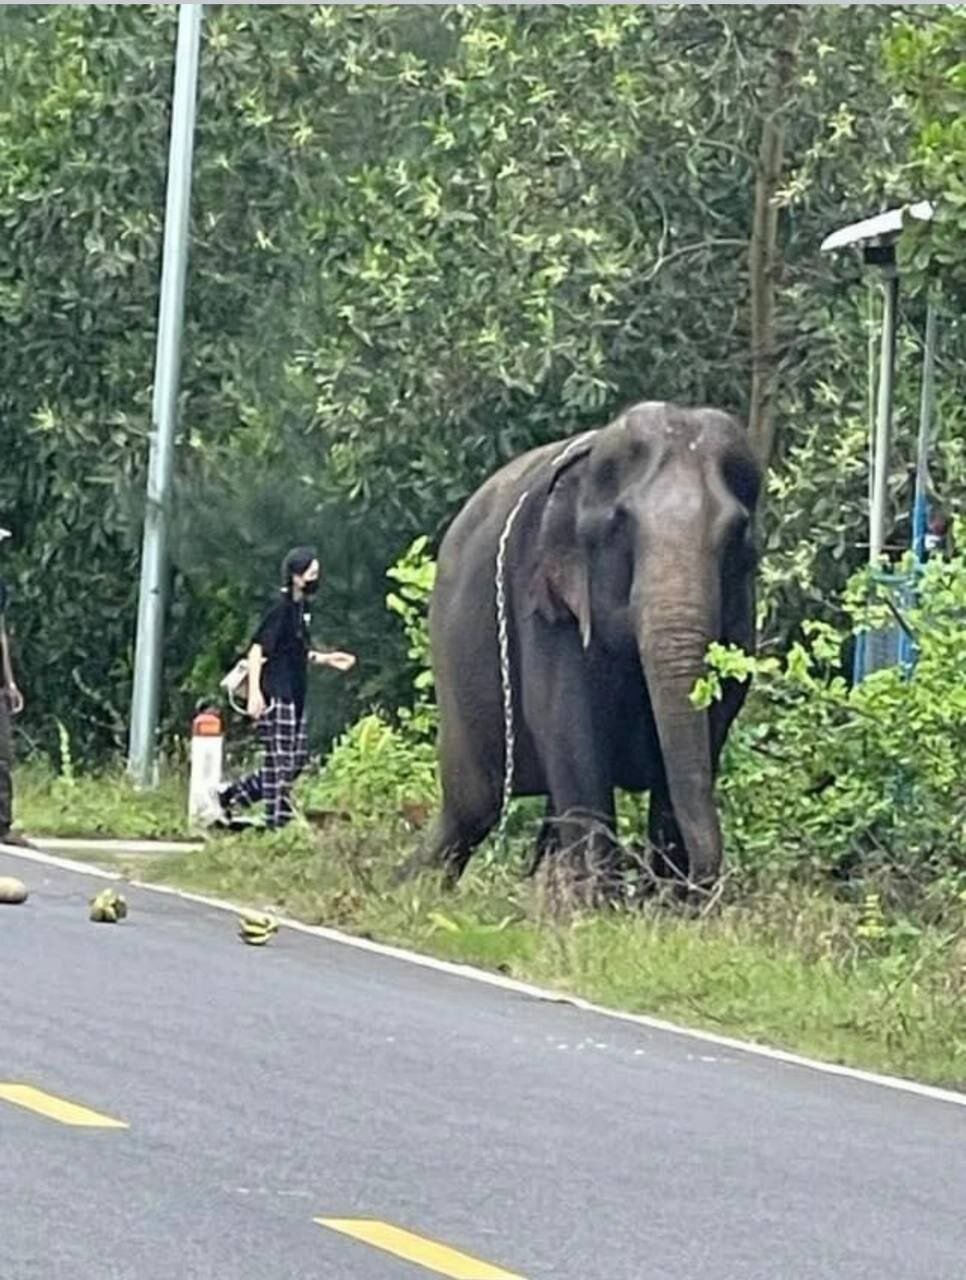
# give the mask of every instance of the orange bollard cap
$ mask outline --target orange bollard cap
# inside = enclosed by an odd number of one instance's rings
[[[223,731],[221,717],[216,711],[205,711],[196,715],[192,722],[192,735],[210,737],[221,736]]]

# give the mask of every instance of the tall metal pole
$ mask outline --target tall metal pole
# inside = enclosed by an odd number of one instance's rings
[[[874,569],[878,565],[885,543],[887,507],[887,488],[891,438],[896,335],[898,280],[897,270],[894,261],[883,264],[883,282],[884,306],[879,375],[873,482],[870,512],[870,563]]]
[[[873,485],[875,444],[877,354],[880,343],[877,339],[876,328],[876,310],[877,292],[874,277],[868,276],[867,281],[867,388],[868,401],[867,408],[868,423],[867,454],[867,498],[871,508]]]
[[[154,783],[155,736],[158,721],[165,609],[169,507],[173,467],[185,281],[188,249],[191,175],[201,24],[203,4],[180,3],[175,66],[152,413],[152,423],[143,540],[129,747],[129,771],[139,785],[148,786]]]
[[[927,529],[927,494],[929,446],[932,433],[935,401],[935,362],[937,338],[936,306],[934,294],[931,290],[927,297],[927,305],[924,352],[923,357],[915,490],[913,509],[913,548],[916,561],[921,565],[925,560],[925,545]]]

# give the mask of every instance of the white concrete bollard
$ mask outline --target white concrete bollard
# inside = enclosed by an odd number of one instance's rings
[[[192,722],[188,811],[189,826],[195,827],[208,825],[222,815],[215,793],[222,779],[224,732],[221,718],[217,711],[208,709],[197,713]]]

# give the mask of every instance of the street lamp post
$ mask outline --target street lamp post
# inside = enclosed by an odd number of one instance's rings
[[[896,244],[907,220],[930,221],[934,211],[928,201],[917,203],[892,210],[841,228],[829,234],[822,243],[821,250],[825,252],[860,246],[865,263],[879,266],[881,271],[884,302],[877,404],[872,461],[873,470],[870,499],[869,560],[874,569],[878,564],[885,544],[889,455],[891,438],[897,319],[898,273],[896,262]]]
[[[883,310],[875,420],[872,425],[869,527],[869,560],[872,570],[881,574],[888,513],[888,477],[891,446],[899,280],[896,258],[896,245],[907,220],[930,221],[933,215],[932,205],[927,200],[889,211],[839,229],[827,236],[820,247],[823,252],[852,247],[861,247],[864,262],[880,268],[883,294]],[[932,393],[932,365],[935,342],[935,317],[930,303],[927,331],[922,410],[917,461],[914,524],[916,530],[924,520],[926,455],[928,450],[928,420],[931,415]],[[869,635],[864,633],[858,637],[854,667],[855,680],[860,680],[880,661],[870,653]],[[899,642],[899,658],[905,665],[911,663],[909,638],[902,636]],[[919,538],[914,538],[917,554]]]
[[[873,474],[870,509],[869,538],[869,561],[874,568],[878,565],[884,549],[886,536],[889,461],[891,451],[897,323],[898,281],[894,244],[890,243],[882,248],[878,263],[882,273],[883,311],[876,420],[873,453]]]
[[[935,366],[937,342],[937,307],[935,294],[931,289],[927,298],[927,306],[922,376],[913,516],[913,548],[917,563],[924,564],[926,557],[928,462],[929,450],[935,412]]]
[[[148,786],[154,783],[155,740],[159,710],[167,571],[169,506],[173,471],[185,282],[188,249],[191,176],[201,25],[203,4],[179,4],[164,231],[145,518],[144,522],[129,747],[129,771],[139,785]]]

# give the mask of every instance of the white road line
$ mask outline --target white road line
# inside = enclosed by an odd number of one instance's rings
[[[780,1049],[681,1025],[647,1015],[630,1013],[601,1006],[580,997],[535,986],[498,974],[358,937],[323,926],[315,926],[280,916],[278,925],[335,943],[494,987],[539,1000],[565,1004],[578,1010],[652,1030],[669,1033],[796,1067],[912,1094],[924,1098],[966,1108],[966,1093],[810,1058]],[[98,869],[86,864],[30,850],[0,844],[0,853],[43,865],[47,865],[100,879],[119,880],[123,878],[119,873]],[[245,905],[173,888],[132,879],[126,882],[134,887],[235,914]]]
[[[44,848],[55,853],[79,851],[128,854],[173,854],[202,851],[205,847],[204,841],[156,840],[128,840],[89,838],[58,838],[44,838]]]

